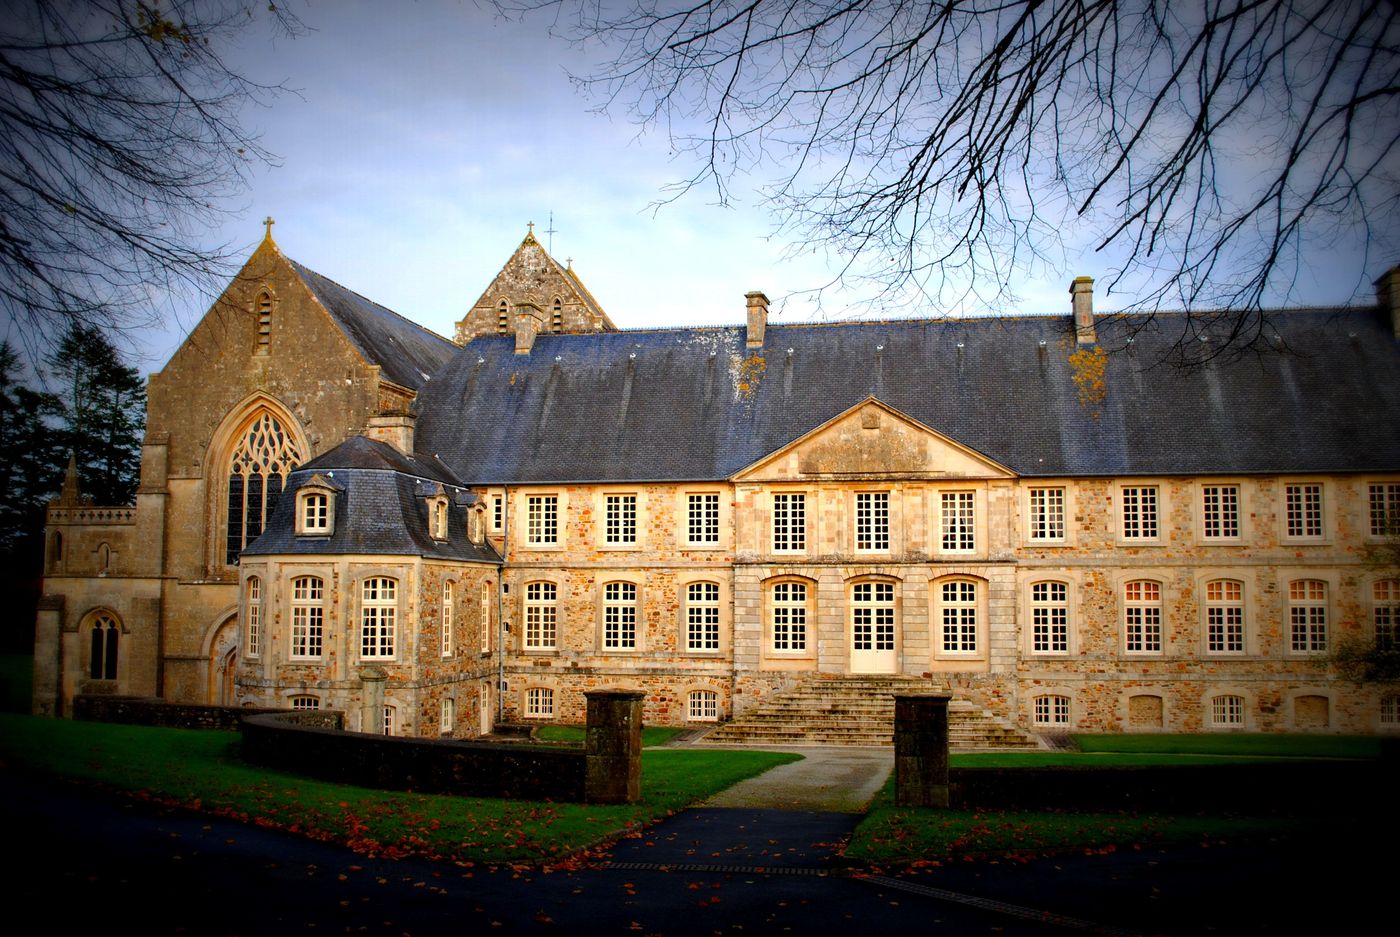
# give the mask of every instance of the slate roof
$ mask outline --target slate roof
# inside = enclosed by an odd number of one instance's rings
[[[404,318],[398,314],[289,259],[291,264],[326,310],[369,362],[380,366],[385,377],[394,383],[418,391],[434,372],[449,360],[458,348],[454,343]]]
[[[263,534],[243,551],[244,556],[283,554],[383,554],[499,564],[501,557],[488,543],[472,544],[466,533],[466,508],[477,499],[457,483],[450,472],[429,456],[408,457],[387,444],[355,436],[292,473]],[[344,488],[335,497],[333,534],[327,538],[295,535],[295,491],[319,473]],[[426,496],[436,493],[441,487],[450,499],[447,541],[436,541],[429,535]]]
[[[744,347],[744,328],[709,328],[538,336],[529,355],[515,356],[513,337],[481,337],[470,342],[437,374],[418,397],[417,447],[436,454],[461,478],[475,484],[579,481],[720,480],[733,474],[871,396],[1025,476],[1088,476],[1400,470],[1400,350],[1385,316],[1374,307],[1271,312],[1278,348],[1185,371],[1162,365],[1186,323],[1185,317],[1159,314],[1152,324],[1128,317],[1098,321],[1100,342],[1109,349],[1102,402],[1081,403],[1069,356],[1075,349],[1069,316],[916,320],[768,326],[765,344],[755,355]]]

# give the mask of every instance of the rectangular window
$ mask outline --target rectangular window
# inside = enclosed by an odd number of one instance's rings
[[[1202,487],[1202,536],[1207,539],[1237,539],[1240,535],[1239,488],[1234,485],[1213,485]]]
[[[1057,695],[1037,696],[1034,701],[1034,722],[1039,725],[1068,725],[1070,721],[1070,701],[1068,697]]]
[[[628,545],[637,543],[637,496],[633,494],[605,496],[605,543],[616,545]]]
[[[715,493],[687,494],[687,542],[691,544],[718,544],[720,539],[719,494]]]
[[[941,544],[943,552],[970,552],[975,549],[974,514],[975,494],[971,492],[941,492]]]
[[[1130,653],[1162,653],[1161,593],[1159,584],[1152,581],[1136,581],[1125,584],[1125,650]]]
[[[791,582],[781,582],[772,586],[771,595],[772,625],[772,645],[774,651],[801,652],[807,651],[807,587],[805,583]]]
[[[395,709],[391,706],[384,706],[382,710],[382,721],[381,726],[382,734],[388,736],[394,735],[395,717]]]
[[[261,629],[261,594],[260,577],[251,577],[247,580],[246,589],[246,605],[247,637],[246,656],[255,657],[260,654]]]
[[[302,532],[307,533],[326,532],[329,528],[329,498],[326,494],[312,493],[302,497]]]
[[[323,636],[323,584],[321,579],[316,577],[300,577],[293,580],[292,597],[292,636],[290,654],[291,659],[312,659],[321,657]]]
[[[1231,580],[1216,580],[1206,584],[1207,648],[1210,653],[1235,654],[1244,652],[1243,587],[1240,582]]]
[[[319,698],[312,696],[298,696],[290,699],[291,708],[295,711],[312,711],[320,709],[320,702]]]
[[[479,611],[480,629],[480,652],[486,654],[490,652],[491,644],[491,628],[492,624],[491,607],[493,598],[491,582],[482,582],[480,593]]]
[[[1144,487],[1126,487],[1121,489],[1122,503],[1122,535],[1124,539],[1150,540],[1158,538],[1158,490],[1154,485]]]
[[[1378,580],[1373,585],[1373,624],[1376,650],[1386,652],[1400,650],[1400,579]]]
[[[550,688],[529,688],[526,692],[526,717],[532,719],[551,719],[555,716],[554,691]]]
[[[857,651],[892,651],[895,647],[895,604],[893,584],[884,582],[858,583],[852,587],[852,648]]]
[[[605,650],[634,650],[637,646],[637,626],[636,587],[633,583],[613,582],[604,585],[604,629],[603,642]]]
[[[502,495],[497,494],[492,496],[492,530],[498,532],[502,530],[504,519],[504,500]]]
[[[1067,585],[1062,582],[1040,582],[1031,585],[1031,602],[1033,651],[1037,653],[1057,654],[1068,653],[1068,630]]]
[[[1328,647],[1327,626],[1327,583],[1320,580],[1297,580],[1289,583],[1290,649],[1296,653],[1325,653]]]
[[[526,497],[526,542],[531,545],[553,545],[558,543],[558,495],[532,495]]]
[[[863,492],[856,494],[856,550],[864,552],[889,551],[889,492]]]
[[[1239,726],[1244,724],[1244,698],[1236,695],[1225,695],[1212,698],[1212,723],[1221,726]]]
[[[1295,539],[1319,539],[1323,536],[1322,486],[1318,484],[1290,484],[1285,486],[1285,512],[1287,537]]]
[[[719,602],[719,586],[713,582],[688,584],[686,593],[687,635],[687,650],[694,652],[716,651],[720,649],[719,632],[720,613]]]
[[[454,648],[454,636],[453,632],[454,618],[454,603],[455,599],[454,584],[450,581],[444,583],[442,601],[441,626],[441,656],[452,656]]]
[[[1060,487],[1050,488],[1030,488],[1029,493],[1029,539],[1033,541],[1061,541],[1065,539],[1065,489]]]
[[[967,581],[954,581],[941,584],[941,648],[944,653],[969,654],[977,652],[977,602],[975,583]]]
[[[692,721],[718,721],[718,692],[709,690],[697,690],[690,693],[688,699],[688,719]]]
[[[1370,528],[1371,535],[1377,537],[1393,537],[1400,536],[1400,483],[1383,483],[1368,485]]]
[[[455,700],[449,697],[442,699],[440,710],[440,731],[444,734],[449,734],[454,730],[455,718]]]
[[[524,642],[526,650],[552,650],[556,648],[557,636],[557,588],[554,583],[544,582],[532,582],[525,585],[525,637]]]
[[[778,552],[805,552],[805,493],[774,493],[773,498],[773,551]]]
[[[389,578],[369,578],[362,583],[361,619],[361,656],[365,658],[391,658],[395,656],[395,641],[397,601],[396,596],[396,580]]]

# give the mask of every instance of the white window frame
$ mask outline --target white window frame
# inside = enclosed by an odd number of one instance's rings
[[[771,548],[774,553],[784,553],[797,554],[806,552],[806,492],[773,492],[772,497],[772,511]]]
[[[288,701],[290,708],[295,711],[318,711],[321,707],[321,702],[318,696],[304,694],[290,697]]]
[[[891,549],[890,491],[866,491],[854,493],[855,553],[889,553]]]
[[[485,580],[481,583],[479,603],[480,639],[480,653],[489,654],[491,650],[492,642],[491,632],[492,622],[491,608],[493,599],[492,584],[489,580]]]
[[[561,498],[558,494],[546,494],[524,494],[526,520],[524,532],[526,546],[536,548],[557,549],[561,546],[560,525],[562,511]]]
[[[1123,582],[1119,590],[1122,606],[1123,647],[1125,656],[1160,657],[1165,653],[1164,604],[1164,586],[1160,581],[1148,578],[1137,578]]]
[[[640,649],[639,588],[636,583],[623,580],[615,580],[602,584],[602,613],[601,617],[602,631],[600,643],[603,653],[631,653]]]
[[[1203,584],[1205,624],[1205,653],[1209,656],[1243,656],[1248,647],[1245,593],[1244,581],[1228,577],[1216,577],[1208,580]]]
[[[1309,543],[1320,543],[1326,541],[1327,521],[1327,498],[1323,482],[1301,481],[1290,481],[1283,484],[1283,507],[1281,515],[1283,537],[1287,542]]]
[[[388,736],[393,736],[396,722],[396,708],[391,705],[385,705],[382,707],[381,734]]]
[[[428,499],[429,515],[429,531],[431,538],[437,541],[444,541],[448,539],[449,510],[449,503],[447,497],[439,496]]]
[[[450,734],[455,730],[455,699],[449,696],[443,697],[440,703],[440,733],[445,735]]]
[[[523,646],[525,651],[556,651],[558,642],[558,587],[556,583],[546,580],[536,580],[524,583],[523,596],[523,613],[524,623]]]
[[[370,576],[360,582],[360,659],[365,660],[392,660],[396,658],[399,584],[397,579],[387,576]]]
[[[556,716],[556,698],[555,690],[550,687],[528,687],[525,691],[525,696],[523,712],[524,718],[532,720],[553,720]]]
[[[1301,576],[1288,581],[1285,588],[1287,633],[1287,647],[1290,654],[1297,656],[1315,656],[1326,654],[1330,645],[1330,605],[1331,585],[1327,580],[1315,577]]]
[[[1164,516],[1161,485],[1144,483],[1119,486],[1119,505],[1120,537],[1124,542],[1143,543],[1160,542],[1162,521]]]
[[[1210,543],[1236,543],[1242,541],[1244,512],[1242,486],[1236,483],[1207,483],[1199,486],[1200,536],[1203,541]]]
[[[1387,539],[1400,537],[1400,481],[1376,481],[1367,483],[1368,537],[1372,539]]]
[[[324,650],[325,632],[325,586],[323,577],[312,575],[300,575],[292,578],[290,586],[292,623],[289,656],[291,661],[312,661],[321,659]]]
[[[1036,544],[1062,544],[1067,542],[1068,492],[1066,486],[1030,486],[1027,491],[1027,541]]]
[[[686,545],[694,547],[716,547],[721,543],[722,519],[722,500],[720,492],[687,492],[684,498]]]
[[[810,612],[810,600],[815,584],[807,581],[788,579],[770,583],[767,587],[769,612],[768,649],[775,654],[806,656],[811,653],[809,626]]]
[[[970,554],[977,551],[977,492],[970,490],[948,490],[939,492],[940,537],[939,542],[939,552],[947,554]]]
[[[938,610],[935,640],[939,658],[970,658],[983,656],[981,629],[982,620],[981,605],[984,582],[960,576],[936,580]]]
[[[687,696],[687,720],[694,722],[714,722],[719,720],[719,695],[717,691],[706,689],[696,689],[689,692]]]
[[[1072,724],[1071,717],[1072,702],[1069,696],[1061,694],[1047,693],[1033,697],[1033,724],[1038,726],[1057,727],[1066,727]]]
[[[254,575],[248,577],[245,582],[246,645],[244,655],[249,658],[256,658],[260,656],[262,640],[262,601],[261,576]]]
[[[1384,727],[1400,726],[1400,693],[1386,693],[1381,698],[1379,706],[1379,724]]]
[[[448,580],[443,583],[441,618],[441,643],[440,652],[442,657],[450,657],[454,655],[455,584],[454,580]]]
[[[1031,652],[1038,656],[1068,656],[1070,648],[1069,621],[1070,583],[1064,580],[1052,579],[1038,579],[1028,584],[1031,633]]]
[[[687,654],[715,654],[721,651],[721,588],[719,582],[703,580],[683,584],[685,599],[685,627],[684,644]]]
[[[603,545],[612,548],[631,548],[639,545],[639,520],[641,508],[639,495],[631,492],[611,492],[603,494]]]
[[[1380,578],[1371,583],[1372,632],[1376,649],[1382,651],[1400,650],[1400,578]]]
[[[297,536],[318,537],[330,537],[334,532],[335,494],[332,490],[316,485],[302,487],[296,493],[295,532]]]
[[[1246,726],[1247,700],[1242,694],[1232,693],[1220,693],[1209,698],[1209,723],[1212,727],[1223,728],[1242,728]]]

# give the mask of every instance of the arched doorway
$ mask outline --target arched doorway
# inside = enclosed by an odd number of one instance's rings
[[[210,644],[207,682],[208,692],[208,702],[215,705],[238,706],[235,691],[235,679],[238,660],[238,619],[236,614],[231,616],[218,627]]]

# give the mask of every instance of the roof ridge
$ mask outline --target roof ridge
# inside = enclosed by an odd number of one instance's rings
[[[456,343],[431,329],[335,280],[310,268],[290,257],[285,258],[300,272],[310,274],[329,283],[334,286],[351,294],[371,305],[386,312],[405,323],[414,327],[423,332],[454,346]]]

